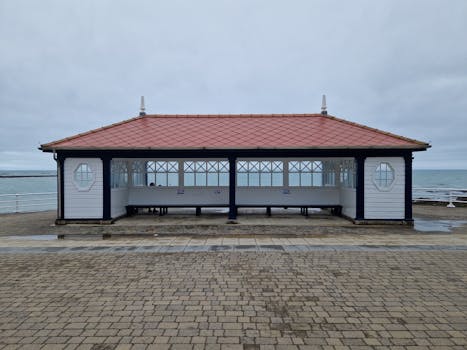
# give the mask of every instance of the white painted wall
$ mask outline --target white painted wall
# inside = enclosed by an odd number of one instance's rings
[[[64,191],[64,204],[65,208],[64,217],[66,219],[85,219],[102,218],[103,214],[103,188],[102,163],[101,159],[95,158],[66,158],[64,165]],[[89,189],[79,189],[73,180],[75,169],[82,163],[88,163],[94,173],[95,178],[94,182]]]
[[[350,218],[355,218],[356,216],[356,189],[352,188],[348,188],[342,187],[339,189],[340,199],[340,203],[342,206],[342,214]]]
[[[196,188],[188,187],[183,189],[179,189],[174,187],[134,187],[129,189],[129,194],[128,203],[131,205],[185,205],[189,206],[198,205],[229,205],[229,187],[204,187]]]
[[[115,189],[111,189],[111,216],[112,218],[116,218],[125,214],[126,214],[126,205],[128,205],[129,189],[127,188],[113,188]]]
[[[236,192],[236,201],[238,205],[265,205],[269,204],[274,205],[339,205],[339,189],[335,187],[298,188],[291,188],[285,191],[282,187],[274,188],[253,188],[239,187]]]
[[[365,219],[404,219],[405,213],[405,165],[404,158],[400,157],[372,157],[365,160],[365,198],[364,213]],[[395,180],[392,186],[387,190],[380,190],[373,181],[375,169],[382,162],[386,162],[391,165],[395,172]]]

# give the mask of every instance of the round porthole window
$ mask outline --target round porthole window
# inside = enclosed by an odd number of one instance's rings
[[[86,163],[80,163],[77,167],[74,172],[74,183],[79,190],[89,190],[92,185],[93,185],[95,178],[94,173],[91,167]]]
[[[395,172],[391,165],[390,164],[386,162],[382,162],[376,167],[374,175],[374,182],[377,187],[381,190],[387,190],[391,187],[395,180]]]

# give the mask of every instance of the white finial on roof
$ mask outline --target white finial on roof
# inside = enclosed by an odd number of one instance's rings
[[[142,116],[146,115],[145,111],[145,107],[144,96],[141,96],[140,111],[139,115]]]
[[[321,114],[323,115],[327,115],[326,97],[326,96],[327,95],[323,95],[322,98]]]

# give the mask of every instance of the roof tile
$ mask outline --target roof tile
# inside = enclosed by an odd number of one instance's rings
[[[79,149],[163,149],[173,148],[180,149],[194,149],[207,148],[211,149],[240,148],[366,148],[402,148],[425,149],[430,146],[425,143],[385,132],[331,116],[318,114],[289,114],[287,115],[148,115],[135,118],[43,145],[42,150]]]

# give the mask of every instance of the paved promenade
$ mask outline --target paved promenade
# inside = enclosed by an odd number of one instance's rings
[[[100,235],[81,234],[61,240],[52,235],[28,236],[38,227],[43,234],[54,232],[47,215],[32,214],[29,218],[39,219],[39,226],[22,216],[0,218],[0,253],[0,349],[86,349],[90,350],[139,349],[212,349],[267,350],[272,349],[467,349],[467,232],[463,223],[449,232],[422,233],[407,227],[369,228],[336,225],[334,233],[285,232],[279,235],[206,235],[120,236],[103,240]],[[450,219],[463,220],[465,212],[458,210]]]
[[[6,254],[0,256],[0,349],[278,349],[374,349],[392,347],[396,349],[464,349],[467,345],[467,256],[465,251],[434,250],[377,252],[361,251],[266,252],[216,252],[163,254],[159,253],[126,253]]]

